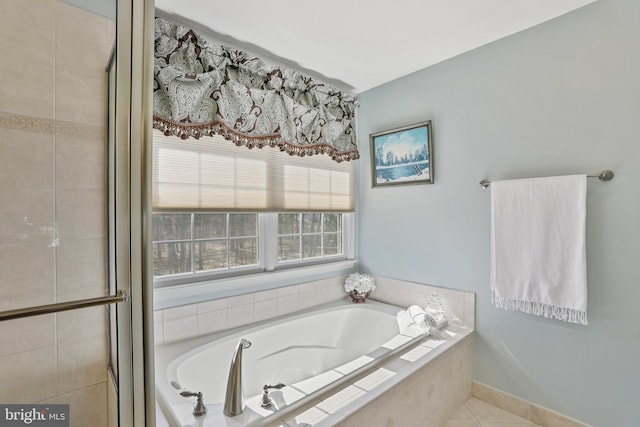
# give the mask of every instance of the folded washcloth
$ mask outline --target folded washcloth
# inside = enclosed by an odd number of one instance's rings
[[[400,333],[411,336],[416,336],[424,334],[432,336],[441,336],[438,330],[447,324],[446,320],[443,316],[435,317],[427,313],[425,309],[417,305],[412,305],[407,310],[403,310],[397,313],[396,317]]]
[[[412,305],[407,309],[407,313],[414,323],[423,328],[428,325],[425,322],[425,316],[426,312],[423,308],[417,305]]]
[[[396,317],[398,324],[399,332],[404,335],[414,337],[425,334],[425,330],[420,326],[415,323],[411,318],[407,310],[403,310],[398,312]]]

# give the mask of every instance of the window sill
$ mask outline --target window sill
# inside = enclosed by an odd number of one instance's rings
[[[343,274],[350,273],[357,264],[357,260],[346,260],[337,262],[270,272],[247,275],[230,278],[179,285],[170,286],[154,289],[154,310],[163,309],[215,299],[279,288]]]

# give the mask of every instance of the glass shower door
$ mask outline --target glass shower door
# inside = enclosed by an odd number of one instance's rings
[[[116,333],[113,304],[124,299],[113,287],[109,265],[108,152],[108,75],[106,71],[116,40],[116,1],[4,0],[0,4],[0,147],[0,379],[0,423],[32,416],[36,427],[42,416],[59,421],[56,425],[107,427],[130,424],[119,421],[118,386],[129,380],[117,375]]]

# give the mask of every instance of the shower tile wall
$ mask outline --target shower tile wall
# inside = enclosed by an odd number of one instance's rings
[[[115,23],[59,1],[47,0],[3,0],[0,4],[0,163],[0,310],[23,307],[102,295],[106,293],[105,140],[106,104],[106,82],[105,69],[115,36]],[[72,426],[107,426],[107,322],[105,309],[99,307],[0,323],[0,403],[70,403]]]

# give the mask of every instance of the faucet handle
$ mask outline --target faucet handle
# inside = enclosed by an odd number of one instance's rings
[[[263,387],[263,394],[262,398],[261,407],[267,409],[272,407],[273,403],[269,395],[269,391],[272,389],[280,389],[286,386],[282,383],[279,383],[275,385],[266,385],[266,383]]]
[[[265,391],[265,392],[271,389],[280,389],[286,386],[282,383],[279,383],[275,385],[266,385],[266,383],[263,387],[263,391]]]
[[[207,414],[207,409],[203,402],[203,394],[200,392],[194,392],[185,390],[185,391],[180,392],[180,395],[184,397],[197,397],[197,402],[194,408],[193,413],[194,416],[201,416]]]

